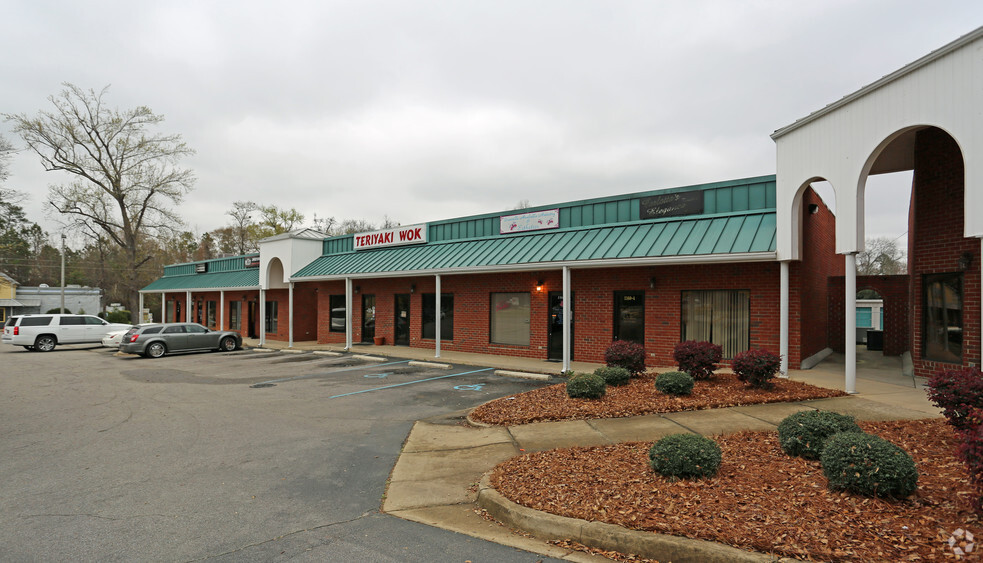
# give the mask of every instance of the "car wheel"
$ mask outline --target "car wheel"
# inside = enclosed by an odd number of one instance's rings
[[[166,352],[166,347],[163,343],[159,342],[153,342],[147,346],[146,355],[151,358],[158,358],[164,356]]]
[[[227,351],[234,351],[237,347],[235,338],[229,336],[224,338],[220,342],[220,350]]]
[[[50,335],[42,335],[36,338],[34,347],[36,351],[46,352],[50,351],[54,349],[57,343],[55,337]]]

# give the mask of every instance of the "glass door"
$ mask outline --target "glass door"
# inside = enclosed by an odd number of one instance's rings
[[[644,345],[644,291],[616,291],[615,295],[614,308],[614,326],[613,339],[630,341]]]
[[[362,342],[373,342],[375,334],[376,308],[376,301],[374,295],[363,295],[362,300],[363,323],[362,328]]]
[[[563,297],[562,292],[549,292],[548,343],[548,360],[555,361],[562,361],[563,347]],[[574,333],[573,328],[573,294],[571,293],[570,313],[571,313],[570,325],[571,331],[571,361],[573,358],[573,337]]]
[[[395,310],[394,327],[394,345],[410,345],[410,294],[395,294]]]

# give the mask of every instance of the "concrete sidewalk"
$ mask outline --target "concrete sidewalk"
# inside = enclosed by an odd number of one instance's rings
[[[619,527],[555,516],[518,506],[497,494],[482,478],[498,463],[522,453],[564,447],[610,444],[625,441],[652,441],[671,433],[690,432],[709,435],[746,430],[773,430],[784,417],[801,410],[820,409],[853,415],[859,420],[890,420],[940,417],[939,410],[928,400],[922,380],[901,375],[900,359],[858,352],[857,395],[792,403],[765,404],[625,418],[547,422],[507,427],[474,427],[459,424],[468,412],[459,412],[416,422],[394,467],[382,509],[395,516],[557,558],[572,561],[603,561],[607,559],[550,545],[547,539],[568,539],[594,547],[671,561],[770,561],[770,556],[742,551],[719,544],[627,530]],[[559,363],[521,358],[444,351],[438,361],[524,372],[558,375]],[[811,370],[792,371],[789,378],[827,388],[844,389],[843,357],[835,354]],[[351,352],[434,361],[433,351],[406,347],[358,345]],[[314,343],[295,343],[295,350],[342,350]],[[578,372],[592,371],[601,364],[577,362],[571,367]],[[478,515],[478,505],[497,518],[504,526]],[[279,347],[282,343],[269,342],[267,347]]]

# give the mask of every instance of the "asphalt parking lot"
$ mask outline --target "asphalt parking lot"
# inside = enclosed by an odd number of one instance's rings
[[[94,347],[59,347],[50,353],[28,352],[18,347],[0,346],[3,388],[0,405],[0,561],[14,561],[541,561],[541,556],[389,516],[379,511],[388,476],[414,420],[429,419],[456,424],[461,411],[490,399],[538,387],[545,383],[493,375],[493,370],[468,366],[437,367],[413,365],[403,360],[372,361],[353,357],[247,351],[169,356],[156,360],[114,355],[114,350]]]

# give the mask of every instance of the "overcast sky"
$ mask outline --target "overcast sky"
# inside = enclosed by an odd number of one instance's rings
[[[297,209],[308,217],[362,218],[378,224],[384,215],[405,224],[511,209],[522,199],[536,205],[775,173],[775,148],[769,134],[976,28],[983,22],[983,2],[973,1],[654,1],[373,1],[177,2],[0,0],[0,94],[0,113],[38,113],[67,81],[95,91],[111,84],[106,100],[116,108],[147,106],[166,117],[161,132],[179,133],[198,154],[183,161],[199,179],[180,210],[188,229],[203,232],[230,223],[225,213],[236,199]],[[898,236],[905,231],[910,174],[873,184],[868,191],[867,236]],[[55,172],[44,172],[36,155],[25,150],[15,156],[7,186],[30,194],[25,206],[29,218],[58,233],[57,219],[43,216],[47,186],[67,180]],[[0,133],[22,147],[7,123],[0,123]]]

